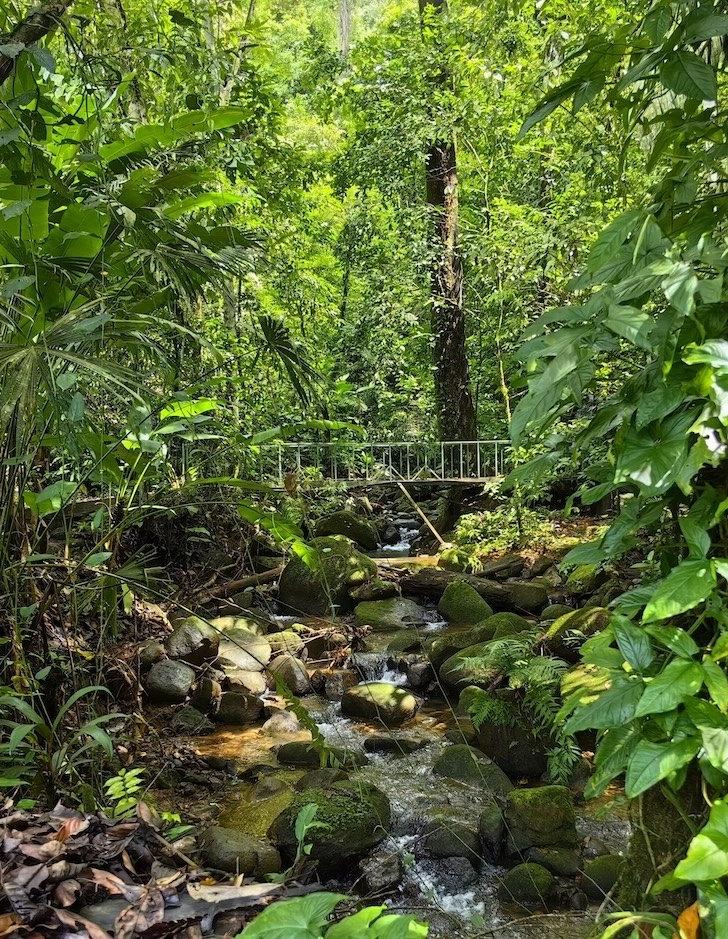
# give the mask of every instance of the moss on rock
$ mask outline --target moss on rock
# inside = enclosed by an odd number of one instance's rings
[[[492,630],[492,639],[498,639],[517,634],[528,630],[532,628],[532,624],[524,617],[512,612],[501,612],[493,615],[483,622],[483,628]]]
[[[533,846],[541,847],[552,846],[574,847],[578,844],[573,797],[568,789],[562,786],[551,785],[532,788],[513,789],[508,793],[505,814],[506,824],[509,835],[509,851],[516,854]]]
[[[462,649],[445,660],[441,666],[439,672],[442,682],[449,687],[459,690],[470,685],[481,687],[487,687],[493,680],[499,672],[498,666],[492,658],[491,642],[481,642]]]
[[[286,564],[279,581],[279,600],[292,609],[316,615],[328,614],[333,607],[349,610],[352,604],[349,591],[376,574],[376,563],[358,550],[351,541],[341,536],[315,537],[310,544],[315,550],[309,566],[302,558],[294,557]]]
[[[389,682],[367,682],[349,687],[342,696],[341,711],[343,715],[357,719],[380,722],[388,726],[396,726],[412,719],[416,714],[418,707],[418,701],[410,692]]]
[[[604,898],[615,886],[619,879],[624,861],[622,856],[615,854],[609,854],[600,856],[587,862],[583,867],[582,888],[590,899],[596,902],[602,902]]]
[[[553,875],[544,867],[535,863],[530,862],[519,864],[505,874],[498,888],[498,894],[501,900],[531,906],[543,905],[554,892],[556,885]]]
[[[370,521],[347,510],[343,510],[331,514],[319,520],[315,527],[315,537],[338,536],[345,536],[366,551],[371,551],[377,548],[379,541],[376,527]]]
[[[447,585],[438,605],[438,610],[451,625],[470,625],[479,623],[491,615],[493,611],[485,599],[469,584],[463,580],[455,580]]]
[[[482,787],[488,792],[497,796],[505,796],[514,786],[503,771],[484,754],[475,748],[462,744],[455,744],[445,748],[435,760],[432,769],[434,774],[475,784]]]
[[[229,873],[251,875],[260,877],[281,871],[281,861],[279,853],[270,842],[255,838],[237,830],[213,825],[205,833],[202,840],[202,850],[205,861],[210,867]]]
[[[389,599],[365,601],[357,604],[354,612],[356,624],[360,626],[370,625],[374,631],[381,631],[400,630],[422,624],[425,620],[425,611],[413,600],[394,597]]]

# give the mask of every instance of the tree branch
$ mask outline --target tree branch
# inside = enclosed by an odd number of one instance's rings
[[[56,27],[73,0],[52,0],[33,11],[10,32],[2,37],[4,44],[20,44],[26,47],[32,45],[42,39]],[[0,53],[0,87],[14,71],[16,58]]]

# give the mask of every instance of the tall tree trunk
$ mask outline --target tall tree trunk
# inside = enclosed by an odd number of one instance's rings
[[[3,44],[19,44],[27,46],[33,45],[55,29],[73,0],[56,0],[33,8],[26,18],[16,25],[11,32],[0,37]],[[0,86],[13,73],[16,58],[0,53]]]
[[[426,164],[426,198],[433,217],[431,286],[432,330],[434,338],[435,392],[440,439],[451,440],[476,440],[475,412],[470,387],[465,342],[465,320],[463,304],[463,276],[458,237],[458,179],[455,141],[436,139],[429,145]],[[447,9],[447,0],[418,0],[422,18],[432,11],[440,15]],[[443,62],[435,81],[434,92],[450,85],[450,74]]]
[[[353,0],[338,0],[338,38],[339,52],[342,59],[347,60],[350,52],[352,6]]]

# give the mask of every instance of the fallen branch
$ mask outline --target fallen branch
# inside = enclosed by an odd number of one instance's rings
[[[224,583],[210,590],[203,587],[196,591],[197,594],[204,592],[209,594],[210,597],[221,598],[227,598],[233,594],[249,587],[271,582],[277,579],[280,575],[283,569],[283,565],[267,571]]]

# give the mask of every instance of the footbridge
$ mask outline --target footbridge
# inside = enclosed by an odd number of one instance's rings
[[[408,482],[427,483],[485,483],[502,477],[509,470],[510,440],[495,440],[465,441],[358,441],[336,442],[279,442],[261,446],[259,452],[259,474],[262,481],[282,487],[294,479],[307,480],[314,484],[318,481],[331,480],[353,486]]]

